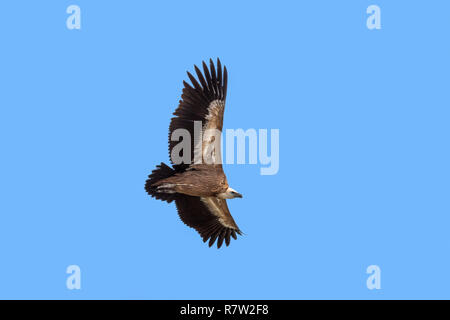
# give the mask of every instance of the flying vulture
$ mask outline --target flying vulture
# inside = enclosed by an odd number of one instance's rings
[[[221,62],[217,58],[217,69],[211,59],[208,67],[206,63],[202,62],[203,72],[195,65],[198,82],[191,73],[186,72],[192,84],[183,81],[184,86],[178,108],[173,114],[169,128],[169,154],[173,168],[163,163],[157,166],[148,177],[144,188],[151,197],[170,203],[174,200],[182,222],[198,231],[204,242],[209,241],[210,248],[217,239],[217,247],[220,248],[224,241],[228,247],[231,237],[237,240],[237,234],[242,234],[230,213],[225,199],[242,198],[242,195],[230,187],[222,167],[220,148],[215,148],[217,141],[216,136],[207,134],[208,131],[222,132],[227,86],[227,70],[225,66],[222,70]],[[181,161],[175,156],[181,156],[173,150],[179,142],[173,136],[174,131],[179,129],[190,134],[190,161]],[[188,155],[189,150],[182,150],[180,154]],[[203,133],[199,138],[198,125]],[[201,152],[200,161],[195,157]]]

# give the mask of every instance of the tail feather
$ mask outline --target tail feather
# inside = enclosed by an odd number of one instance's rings
[[[176,193],[170,192],[170,190],[165,190],[159,186],[153,185],[159,181],[174,175],[176,171],[171,168],[162,162],[161,164],[156,167],[148,177],[145,184],[145,189],[148,194],[153,197],[160,200],[165,201],[169,203],[176,199]]]

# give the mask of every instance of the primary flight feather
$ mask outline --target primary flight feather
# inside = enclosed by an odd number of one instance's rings
[[[202,62],[203,74],[197,66],[194,66],[198,81],[190,72],[186,72],[192,84],[183,81],[184,86],[179,104],[169,125],[169,154],[173,169],[162,162],[149,176],[144,188],[154,198],[170,203],[174,200],[181,220],[187,225],[197,230],[205,242],[209,240],[209,247],[216,242],[219,249],[224,242],[228,246],[232,236],[235,240],[241,232],[229,211],[226,200],[238,197],[242,198],[241,194],[229,187],[221,162],[220,143],[218,148],[216,136],[207,132],[221,132],[223,127],[223,120],[227,90],[227,70],[225,66],[222,71],[221,61],[217,58],[217,69],[211,59],[208,67],[206,63]],[[175,148],[180,142],[172,137],[176,130],[189,133],[188,152],[184,148],[179,155]],[[180,161],[179,157],[186,159],[187,154],[189,161]],[[198,127],[202,128],[200,138],[198,132]]]

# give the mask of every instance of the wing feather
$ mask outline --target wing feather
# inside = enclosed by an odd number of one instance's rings
[[[205,76],[207,84],[207,87],[209,92],[213,97],[214,95],[214,91],[213,89],[211,76],[208,68],[205,62],[204,61],[202,62],[203,68],[203,69]]]
[[[242,234],[230,213],[227,205],[226,200],[215,197],[195,197],[181,194],[177,194],[175,201],[180,218],[187,226],[194,228],[198,232],[205,242],[209,240],[209,246],[212,246],[217,239],[217,247],[220,248],[224,240],[227,247],[230,243],[230,236],[236,239],[236,234]]]
[[[200,70],[197,66],[194,66],[197,76],[201,84],[203,92],[206,94],[208,99],[212,98],[211,97],[208,91],[208,86],[204,77]]]
[[[224,230],[221,230],[220,234],[217,241],[217,248],[220,248],[222,246],[226,232],[225,228]]]
[[[217,86],[217,79],[215,67],[213,62],[211,58],[210,61],[210,67],[212,80],[212,84],[213,90],[219,99],[219,92]]]
[[[195,137],[194,124],[195,121],[201,121],[202,128],[207,129],[216,129],[221,133],[223,125],[223,116],[224,112],[227,88],[227,72],[224,66],[222,71],[222,65],[219,59],[217,59],[217,69],[211,58],[208,69],[206,62],[202,62],[203,72],[196,65],[194,68],[197,79],[189,72],[186,72],[191,84],[183,80],[183,88],[178,108],[175,111],[169,127],[169,155],[175,171],[184,171],[194,162],[195,141],[201,141],[201,137]],[[181,141],[172,141],[171,138],[174,131],[181,128],[186,130],[190,133],[191,155],[189,163],[177,163],[177,160],[172,157],[172,149]],[[216,140],[213,140],[201,145],[202,155],[209,157],[211,161],[207,160],[208,165],[213,160],[215,164],[221,164],[220,151],[213,155],[208,155],[208,153],[220,144],[210,145]]]
[[[223,98],[222,80],[222,67],[220,61],[221,60],[218,60],[217,65],[217,86],[219,93],[219,99],[222,100]]]

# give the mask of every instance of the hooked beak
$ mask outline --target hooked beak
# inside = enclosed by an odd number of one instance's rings
[[[239,198],[243,198],[242,194],[238,193],[236,193],[236,197]]]

